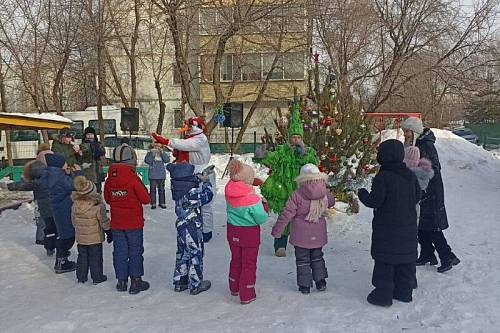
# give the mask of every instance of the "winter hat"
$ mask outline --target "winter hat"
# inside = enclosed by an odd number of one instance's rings
[[[300,183],[308,181],[317,180],[327,180],[327,175],[321,172],[317,166],[311,163],[310,163],[303,165],[300,170],[300,175],[295,179],[297,183]]]
[[[96,135],[96,130],[92,127],[88,126],[90,127],[85,128],[84,133],[84,137],[87,134],[91,133],[95,135]]]
[[[400,163],[403,162],[405,156],[405,152],[403,144],[401,141],[394,139],[390,139],[381,143],[378,148],[377,159],[379,165]]]
[[[85,177],[83,176],[76,176],[73,182],[76,192],[81,195],[85,195],[95,191],[95,187],[94,183],[93,183]]]
[[[39,144],[37,149],[37,153],[39,153],[43,151],[50,151],[50,145],[51,144],[47,143],[44,142]]]
[[[66,137],[74,139],[74,136],[72,132],[67,128],[64,128],[60,130],[59,135],[60,138]]]
[[[300,106],[298,102],[294,102],[292,105],[292,110],[290,119],[290,123],[288,129],[288,135],[289,139],[292,135],[299,135],[303,138],[304,133],[302,120],[300,114]]]
[[[188,135],[189,134],[193,135],[201,133],[205,131],[206,126],[205,122],[202,117],[194,116],[196,117],[191,117],[188,119],[189,131]]]
[[[251,166],[245,164],[238,160],[234,159],[229,162],[228,167],[229,174],[231,180],[236,181],[242,181],[248,185],[253,185],[254,179],[254,171]]]
[[[63,155],[57,154],[53,153],[55,154],[47,154],[46,153],[45,158],[47,165],[47,166],[51,167],[62,168],[66,162],[65,158]]]
[[[408,168],[415,168],[419,165],[420,159],[420,149],[414,146],[409,146],[405,148],[405,154],[403,162],[405,163]]]
[[[410,117],[406,119],[401,123],[401,128],[404,130],[410,130],[419,135],[421,135],[422,134],[424,129],[422,121],[420,118],[412,117]]]
[[[136,156],[131,147],[125,144],[123,144],[117,147],[116,147],[113,153],[113,158],[115,162],[120,163],[124,163],[129,164],[135,166],[137,163]]]

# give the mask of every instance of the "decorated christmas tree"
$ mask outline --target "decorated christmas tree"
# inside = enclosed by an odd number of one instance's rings
[[[320,88],[318,57],[316,54],[314,68],[309,78],[310,87],[308,96],[302,99],[302,116],[304,127],[304,137],[306,144],[314,148],[318,155],[320,171],[329,174],[329,185],[338,200],[348,202],[352,212],[356,212],[358,208],[354,193],[357,188],[362,184],[371,169],[371,164],[375,156],[375,150],[371,142],[371,125],[364,119],[361,105],[352,100],[342,103],[342,109],[338,110],[339,100],[336,93],[336,79],[334,73],[329,73]]]

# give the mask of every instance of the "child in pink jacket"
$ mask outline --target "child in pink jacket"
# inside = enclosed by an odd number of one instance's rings
[[[231,160],[228,167],[230,179],[225,188],[225,196],[227,203],[227,238],[231,252],[231,258],[229,274],[229,285],[230,291],[233,296],[239,295],[241,304],[248,304],[256,299],[255,285],[256,281],[257,258],[260,242],[260,224],[263,224],[268,219],[268,215],[265,210],[261,198],[256,194],[252,185],[254,182],[254,170],[248,165],[244,164],[237,160]]]
[[[319,292],[326,290],[326,279],[328,275],[323,256],[322,247],[327,244],[327,234],[326,217],[327,209],[333,206],[335,202],[334,197],[326,187],[327,175],[319,171],[318,167],[313,164],[306,164],[300,169],[300,174],[296,179],[299,188],[290,195],[284,210],[279,216],[277,221],[272,230],[273,237],[279,238],[288,223],[292,223],[289,243],[295,246],[295,252],[297,271],[297,282],[300,293],[309,294],[313,279]]]

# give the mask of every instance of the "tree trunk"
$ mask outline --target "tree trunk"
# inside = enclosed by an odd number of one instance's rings
[[[101,0],[103,3],[99,2],[100,6],[98,15],[98,25],[97,48],[97,72],[98,76],[97,89],[97,109],[99,129],[99,135],[101,143],[104,144],[105,135],[104,130],[104,125],[102,109],[102,105],[104,82],[103,53],[104,52],[103,29],[103,19],[104,15],[103,11],[105,7],[105,0]],[[112,61],[106,51],[106,53],[110,62]],[[117,72],[113,72],[114,78]],[[123,93],[122,89],[121,91],[122,95]],[[115,81],[118,83],[120,81]],[[121,89],[121,86],[118,88]]]
[[[63,76],[64,71],[70,55],[70,51],[66,49],[64,52],[64,54],[62,62],[59,67],[52,87],[52,101],[56,109],[56,113],[59,115],[62,115],[62,102],[59,90]]]
[[[160,109],[157,126],[156,131],[156,133],[161,134],[162,132],[166,109],[166,106],[163,100],[162,92],[160,82],[158,79],[155,79],[155,86],[157,93],[158,97],[158,101]]]

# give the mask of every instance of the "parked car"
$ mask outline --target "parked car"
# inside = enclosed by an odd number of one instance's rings
[[[479,136],[474,133],[471,129],[467,128],[457,128],[452,131],[452,133],[465,139],[470,142],[475,144],[479,144]]]

